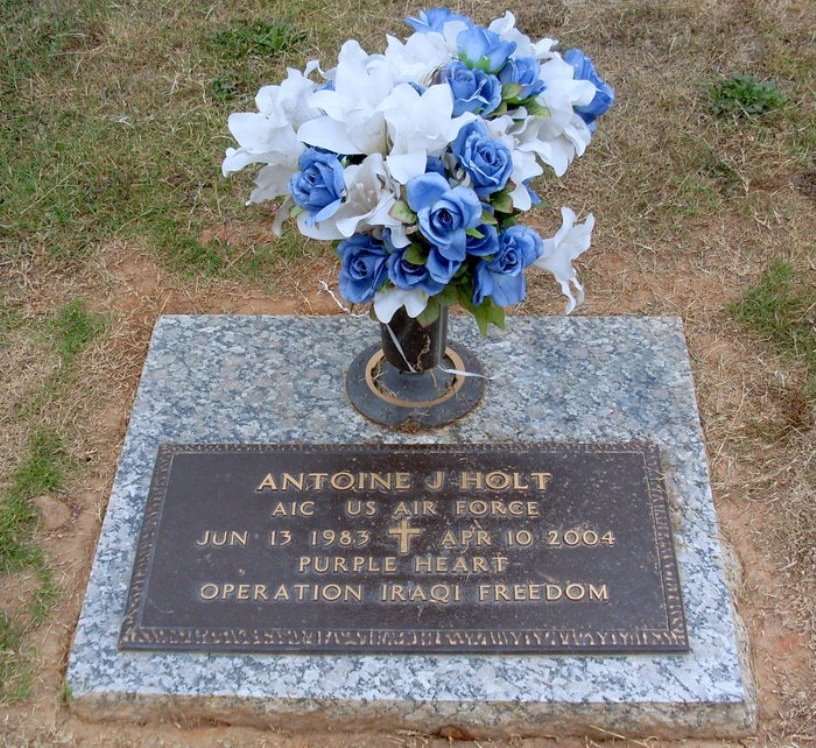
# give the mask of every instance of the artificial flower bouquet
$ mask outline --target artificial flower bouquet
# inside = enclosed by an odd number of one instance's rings
[[[416,31],[404,41],[389,36],[384,54],[367,54],[354,39],[343,43],[336,67],[324,72],[317,61],[308,62],[303,72],[291,68],[282,84],[261,87],[256,96],[257,112],[231,114],[228,127],[240,147],[227,149],[222,171],[227,175],[254,163],[262,163],[249,204],[282,197],[272,228],[278,235],[286,218],[294,218],[303,236],[335,242],[340,261],[339,291],[352,304],[372,303],[377,318],[386,325],[400,307],[425,326],[436,319],[442,307],[457,303],[473,314],[483,333],[490,323],[504,326],[504,308],[526,298],[524,271],[531,265],[552,273],[566,296],[568,313],[584,298],[571,261],[589,247],[594,220],[591,214],[580,224],[570,209],[562,208],[562,228],[547,240],[518,222],[519,215],[540,202],[529,182],[549,169],[560,177],[589,144],[598,118],[613,104],[613,89],[598,76],[590,59],[576,48],[561,55],[548,37],[534,42],[518,30],[510,11],[484,29],[464,16],[439,7],[405,20]]]

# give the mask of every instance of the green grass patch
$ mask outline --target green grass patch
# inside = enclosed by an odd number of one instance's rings
[[[272,23],[257,20],[237,23],[229,28],[211,33],[208,39],[211,46],[218,55],[226,59],[242,60],[250,56],[264,57],[278,54],[295,49],[301,42],[305,41],[307,34],[295,24],[288,21]]]
[[[21,647],[21,634],[17,626],[0,610],[0,704],[25,698],[29,692],[29,684],[28,669],[22,664]]]
[[[61,487],[68,462],[61,437],[52,430],[42,428],[34,431],[30,439],[28,453],[24,460],[11,474],[9,484],[0,501],[0,575],[17,571],[32,565],[37,571],[45,568],[39,549],[31,543],[37,520],[37,512],[33,501],[36,497]]]
[[[741,300],[732,305],[731,312],[736,319],[749,325],[768,339],[782,353],[805,364],[808,370],[807,396],[811,399],[816,399],[816,285],[806,280],[804,270],[798,273],[788,262],[777,262],[767,268],[756,285],[748,290]]]
[[[68,367],[72,365],[83,348],[88,344],[104,329],[106,321],[104,316],[88,312],[86,302],[81,299],[75,299],[61,308],[49,324],[49,330],[54,350],[60,357],[64,366]]]
[[[29,568],[33,570],[37,586],[30,591],[27,615],[27,625],[40,626],[59,598],[52,574],[41,549],[32,540],[38,517],[34,501],[35,497],[61,488],[69,463],[61,437],[52,430],[41,428],[35,430],[31,436],[27,456],[11,474],[8,487],[0,497],[0,577]],[[21,633],[18,626],[0,611],[0,703],[25,698],[28,693],[28,665],[21,649]]]
[[[718,115],[740,115],[750,117],[759,116],[783,107],[787,100],[774,81],[759,81],[753,75],[741,74],[735,74],[717,82],[709,88],[709,101],[712,111]]]

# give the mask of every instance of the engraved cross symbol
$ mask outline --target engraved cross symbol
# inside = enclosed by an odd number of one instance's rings
[[[405,554],[409,553],[411,540],[421,535],[424,531],[418,528],[411,528],[407,519],[403,519],[399,525],[389,528],[388,535],[399,538],[399,554]]]

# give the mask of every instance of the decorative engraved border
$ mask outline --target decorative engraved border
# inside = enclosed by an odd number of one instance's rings
[[[690,650],[666,492],[660,465],[660,450],[656,444],[645,440],[614,443],[555,442],[509,442],[460,445],[396,444],[367,443],[351,444],[160,444],[149,491],[119,641],[119,649],[189,651],[275,653],[290,652],[305,653],[476,653],[580,654],[682,653]],[[562,453],[566,450],[582,453],[637,453],[643,456],[648,495],[650,500],[657,553],[668,623],[663,629],[584,630],[549,628],[501,630],[485,629],[437,629],[315,628],[311,629],[277,628],[266,629],[179,627],[147,627],[140,624],[168,479],[174,455],[196,453],[316,453],[365,454],[400,451],[439,453]]]

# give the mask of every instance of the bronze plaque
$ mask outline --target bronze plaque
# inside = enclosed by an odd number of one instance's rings
[[[159,449],[119,642],[122,649],[275,652],[415,653],[420,652],[557,653],[683,652],[688,644],[669,516],[656,445],[641,443],[612,444],[414,445],[162,445]]]

